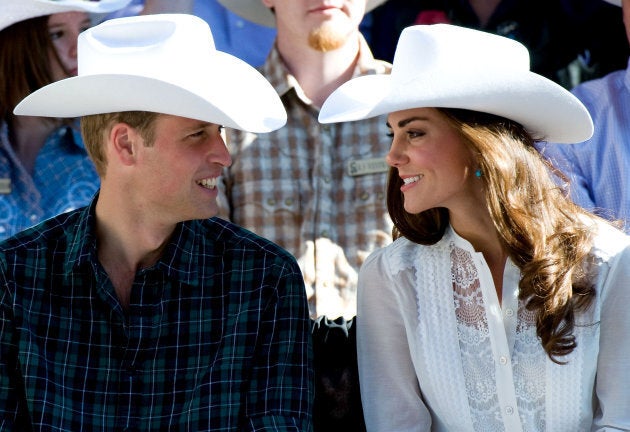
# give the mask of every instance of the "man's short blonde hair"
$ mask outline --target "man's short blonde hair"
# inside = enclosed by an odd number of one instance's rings
[[[123,123],[127,124],[138,131],[144,141],[146,146],[153,146],[155,138],[155,121],[160,114],[158,113],[143,111],[129,111],[122,112],[99,114],[84,116],[81,119],[81,131],[86,149],[95,166],[97,173],[101,178],[105,175],[107,163],[104,146],[105,141],[113,125],[119,123]]]

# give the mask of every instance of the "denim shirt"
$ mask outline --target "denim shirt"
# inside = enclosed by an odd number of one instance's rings
[[[88,204],[99,187],[100,182],[92,162],[88,157],[78,130],[69,126],[64,126],[57,129],[48,137],[36,158],[33,173],[29,173],[18,158],[9,140],[7,123],[0,125],[0,239],[4,239],[37,223],[53,216]]]

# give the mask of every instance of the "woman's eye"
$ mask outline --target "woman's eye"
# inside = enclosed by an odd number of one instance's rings
[[[62,32],[64,31],[55,31],[49,33],[50,39],[54,41],[62,38],[64,33]]]
[[[409,131],[408,130],[407,135],[410,139],[421,137],[425,135],[424,132],[416,131]]]

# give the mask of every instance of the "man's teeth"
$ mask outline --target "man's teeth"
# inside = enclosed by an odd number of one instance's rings
[[[216,178],[208,178],[198,181],[198,184],[204,187],[209,189],[213,189],[216,187],[218,182],[218,178],[214,177]]]
[[[412,177],[404,178],[403,181],[405,185],[413,183],[419,181],[421,177],[419,176],[414,176]]]

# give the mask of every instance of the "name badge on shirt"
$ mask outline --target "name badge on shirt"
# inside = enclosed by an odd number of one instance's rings
[[[0,178],[0,194],[10,194],[11,192],[11,179],[9,178]]]
[[[347,166],[347,174],[354,177],[363,175],[387,172],[389,168],[384,158],[368,158],[370,159],[352,160],[348,161]]]

